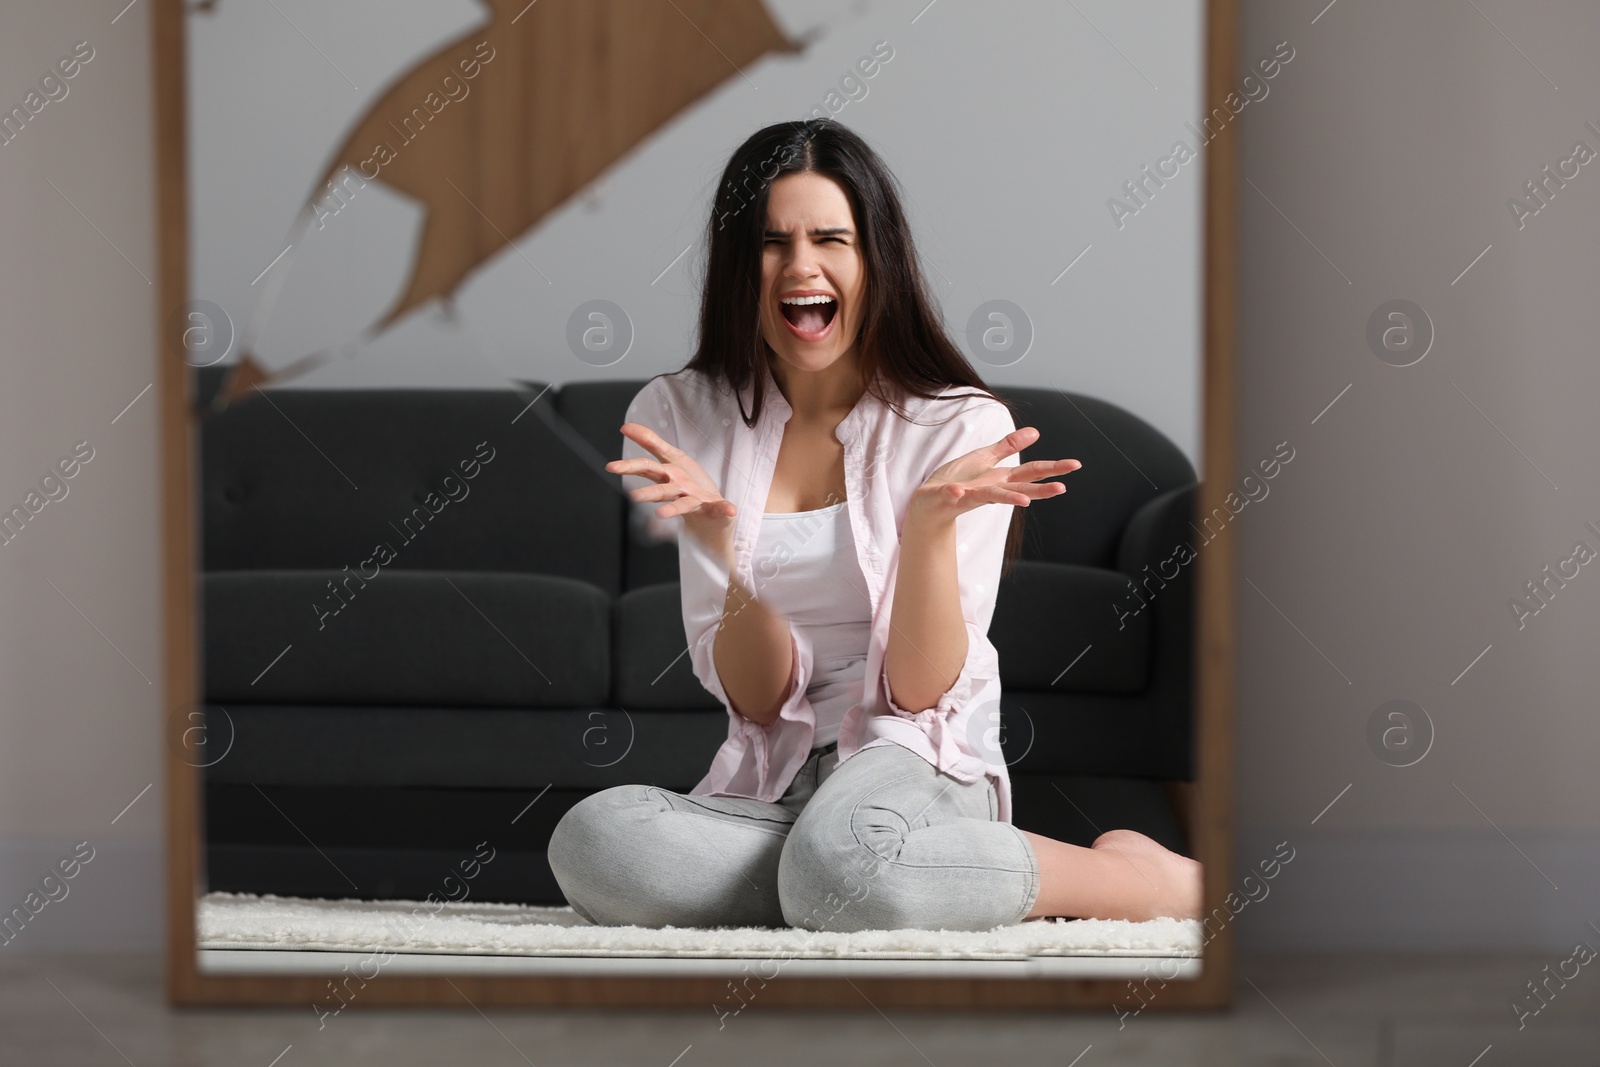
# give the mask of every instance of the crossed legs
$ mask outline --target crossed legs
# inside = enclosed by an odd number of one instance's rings
[[[861,750],[829,773],[811,759],[781,803],[682,794],[652,786],[617,786],[592,795],[573,807],[558,824],[549,847],[550,863],[566,899],[579,914],[598,924],[653,926],[789,926],[836,931],[903,928],[981,930],[1043,916],[1143,919],[1163,915],[1194,917],[1200,909],[1199,865],[1130,830],[1110,831],[1087,848],[1052,840],[997,821],[994,788],[985,780],[965,784],[938,772],[917,754],[896,745]]]
[[[863,750],[819,778],[817,760],[809,762],[783,803],[681,794],[651,786],[618,786],[596,793],[575,805],[558,823],[549,845],[549,861],[565,897],[578,913],[599,924],[657,926],[791,926],[838,931],[902,928],[983,930],[1023,919],[1037,889],[1037,869],[1027,842],[1015,826],[994,821],[997,800],[988,781],[963,783],[941,774],[914,752],[892,745]]]

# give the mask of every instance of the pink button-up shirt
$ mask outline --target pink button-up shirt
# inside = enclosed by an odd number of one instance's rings
[[[839,424],[834,434],[843,446],[848,515],[873,621],[860,700],[843,717],[837,754],[841,763],[865,748],[896,743],[918,754],[943,773],[967,783],[987,774],[995,783],[1000,821],[1011,821],[1010,781],[997,741],[1001,690],[997,652],[987,638],[1013,505],[983,504],[956,517],[959,596],[968,639],[968,655],[958,677],[932,708],[914,714],[893,703],[884,669],[903,522],[911,495],[937,467],[973,449],[994,443],[1016,428],[1006,407],[982,395],[936,401],[910,397],[902,404],[912,421],[902,418],[868,392]],[[639,504],[657,537],[678,536],[683,619],[692,669],[703,686],[729,711],[729,735],[691,795],[750,797],[770,802],[780,799],[811,751],[815,720],[805,694],[814,669],[810,640],[792,626],[793,673],[777,719],[764,727],[733,711],[714,664],[713,645],[726,600],[728,571],[682,528],[682,519],[657,520],[653,503]],[[752,557],[790,407],[765,366],[766,395],[761,417],[753,428],[745,425],[731,389],[713,385],[700,372],[685,370],[651,379],[630,404],[625,419],[648,426],[694,458],[737,509],[733,531],[733,564],[744,587],[753,589]],[[650,458],[642,447],[624,438],[623,458]],[[649,482],[630,474],[622,480],[628,490]],[[754,385],[743,389],[744,411],[752,408]],[[942,395],[973,393],[969,387],[950,386]],[[1021,461],[1014,453],[998,466],[1015,466]]]

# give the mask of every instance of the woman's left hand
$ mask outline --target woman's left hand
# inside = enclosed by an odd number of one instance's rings
[[[1082,463],[1074,459],[1031,461],[1014,466],[996,467],[998,462],[1034,443],[1040,434],[1036,428],[1028,426],[1017,429],[994,444],[976,449],[941,466],[913,494],[906,518],[937,524],[984,504],[998,503],[1027,507],[1035,500],[1059,495],[1067,490],[1063,483],[1038,481],[1079,469]]]

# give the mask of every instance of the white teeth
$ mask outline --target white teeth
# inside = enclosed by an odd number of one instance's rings
[[[808,296],[806,297],[790,297],[782,298],[781,302],[785,304],[796,305],[807,305],[823,303],[833,303],[833,298],[826,296]]]

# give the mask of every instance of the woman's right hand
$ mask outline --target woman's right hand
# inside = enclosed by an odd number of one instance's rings
[[[687,529],[705,544],[727,554],[737,507],[723,497],[712,479],[687,452],[665,441],[650,427],[637,423],[625,423],[620,432],[652,454],[656,459],[634,458],[607,462],[606,469],[612,473],[645,477],[656,484],[629,490],[630,498],[636,502],[661,502],[655,513],[662,520],[682,515]]]

